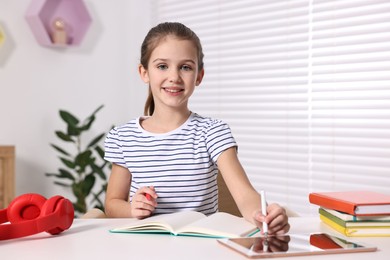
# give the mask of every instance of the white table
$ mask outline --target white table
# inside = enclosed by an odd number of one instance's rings
[[[107,230],[116,227],[125,225],[129,221],[125,219],[76,219],[70,229],[57,236],[52,236],[46,233],[42,233],[19,239],[0,241],[0,253],[1,259],[55,260],[64,259],[71,260],[86,259],[106,259],[110,260],[123,259],[139,260],[156,259],[182,260],[221,259],[248,259],[221,245],[214,239],[190,237],[177,237],[168,235],[138,234],[117,234],[111,233]],[[347,238],[353,241],[358,241],[377,246],[379,251],[374,252],[354,253],[335,255],[309,256],[294,258],[303,260],[322,259],[365,260],[370,259],[381,260],[390,259],[390,237],[382,238],[370,238]],[[299,233],[326,232],[333,235],[342,236],[328,227],[320,221],[318,217],[306,218],[290,218],[291,229],[289,234]],[[290,257],[281,259],[295,259]]]

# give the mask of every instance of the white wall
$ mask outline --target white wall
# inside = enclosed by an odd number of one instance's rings
[[[43,175],[47,172],[55,172],[60,165],[55,152],[48,144],[53,142],[61,145],[54,134],[55,130],[63,129],[64,125],[58,115],[58,109],[65,109],[84,119],[102,103],[106,106],[98,113],[91,137],[106,131],[114,124],[120,124],[142,113],[147,91],[146,87],[139,78],[137,73],[140,45],[147,31],[151,25],[149,1],[138,1],[118,0],[114,1],[98,0],[84,0],[93,20],[92,24],[80,46],[63,49],[49,48],[38,44],[24,17],[30,1],[0,0],[0,25],[6,33],[6,41],[0,49],[0,145],[16,145],[16,195],[31,192],[37,192],[49,197],[55,194],[70,195],[65,190],[53,184],[54,178],[49,178]]]

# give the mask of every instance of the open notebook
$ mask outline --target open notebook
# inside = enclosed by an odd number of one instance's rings
[[[216,238],[227,238],[251,236],[258,231],[256,226],[242,218],[223,212],[218,212],[209,216],[207,216],[199,212],[191,211],[184,211],[168,214],[157,215],[141,220],[129,219],[129,224],[125,226],[112,229],[109,232],[118,233],[135,233],[170,234],[180,236],[192,236]]]

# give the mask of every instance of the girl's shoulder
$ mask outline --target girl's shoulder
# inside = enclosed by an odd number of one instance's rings
[[[135,117],[137,118],[133,118],[127,122],[121,125],[118,125],[117,128],[120,129],[132,128],[136,127],[135,128],[139,126],[139,120],[142,118],[140,117]]]
[[[136,117],[138,118],[134,118],[127,122],[123,124],[115,126],[114,128],[109,131],[112,133],[116,133],[131,132],[138,131],[139,129],[139,123],[140,117]]]
[[[196,113],[193,113],[193,116],[191,120],[189,125],[193,127],[204,128],[212,128],[220,126],[226,126],[228,127],[227,123],[220,119],[204,116],[200,115]]]
[[[224,124],[223,120],[206,116],[203,116],[196,113],[193,113],[192,121],[206,124],[218,124],[222,123]]]

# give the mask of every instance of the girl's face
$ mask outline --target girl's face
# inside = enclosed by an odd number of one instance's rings
[[[203,77],[204,71],[198,71],[198,65],[197,50],[192,42],[188,40],[182,40],[178,39],[173,36],[169,36],[162,40],[159,44],[153,51],[150,57],[147,70],[140,65],[139,70],[141,77],[145,83],[149,83],[154,99],[156,110],[161,108],[178,109],[183,109],[187,110],[188,101],[196,86],[200,84]]]

